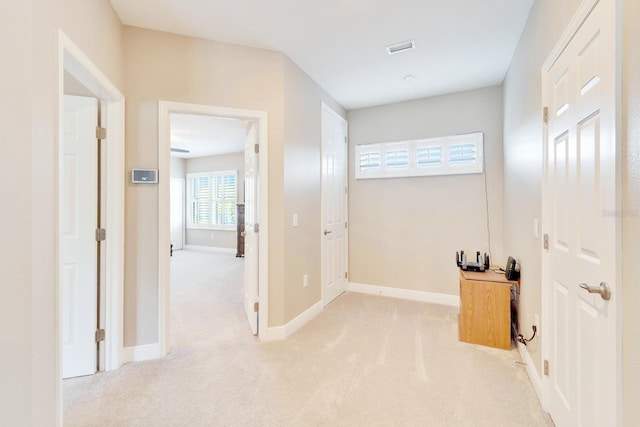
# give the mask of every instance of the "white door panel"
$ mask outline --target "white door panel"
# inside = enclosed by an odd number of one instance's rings
[[[249,122],[247,126],[247,133],[245,145],[245,174],[244,178],[245,192],[245,235],[244,246],[245,250],[244,263],[244,299],[245,311],[253,334],[258,335],[258,313],[254,308],[259,299],[258,290],[258,271],[258,242],[259,234],[255,228],[258,220],[258,202],[259,186],[258,155],[254,147],[258,142],[258,122]]]
[[[171,205],[170,210],[171,238],[171,242],[174,250],[179,250],[183,249],[184,233],[184,213],[186,204],[185,203],[185,180],[172,178],[170,185],[170,201]]]
[[[545,390],[548,409],[557,427],[617,425],[618,353],[616,301],[618,286],[618,197],[615,98],[616,89],[615,72],[616,57],[614,1],[600,0],[555,62],[544,74],[543,96],[549,105],[549,122],[547,127],[545,209],[545,226],[549,233],[550,245],[543,258],[547,293],[548,317],[545,321],[549,348],[543,352],[549,363],[549,374]],[[579,287],[582,282],[592,287],[606,281],[612,293],[611,300],[606,300]]]
[[[346,228],[347,214],[347,124],[345,120],[323,103],[322,108],[322,236],[322,287],[323,302],[325,306],[345,291],[347,279],[347,232]]]
[[[62,207],[62,255],[63,259],[61,292],[63,356],[63,378],[92,374],[96,372],[96,353],[95,332],[97,328],[97,244],[95,238],[95,232],[97,224],[97,142],[95,134],[98,112],[96,99],[71,96],[64,96],[64,147],[62,165],[62,178],[63,182],[61,199]]]

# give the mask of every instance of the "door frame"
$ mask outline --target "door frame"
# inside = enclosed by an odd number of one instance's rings
[[[170,260],[169,256],[170,232],[169,180],[161,178],[170,176],[170,113],[194,114],[252,120],[256,120],[259,125],[258,142],[260,147],[259,166],[260,192],[258,196],[260,231],[258,249],[259,265],[258,269],[260,305],[258,316],[260,326],[258,335],[261,340],[267,340],[268,334],[268,187],[268,113],[262,111],[166,101],[160,100],[158,104],[158,165],[159,169],[158,200],[158,331],[159,357],[168,355],[170,304]]]
[[[615,29],[616,49],[615,73],[616,85],[615,104],[614,108],[615,116],[616,172],[616,266],[615,270],[616,296],[609,304],[614,304],[616,329],[615,346],[615,357],[617,366],[615,379],[616,385],[616,425],[622,425],[622,327],[623,314],[622,251],[622,224],[621,217],[617,213],[622,212],[622,114],[622,92],[621,88],[622,56],[622,46],[621,5],[619,0],[612,0],[616,9],[615,13],[616,19]],[[584,0],[567,27],[560,37],[542,66],[541,73],[542,108],[551,104],[546,89],[548,82],[548,73],[600,0]],[[548,147],[549,137],[547,124],[543,124],[543,132],[542,207],[542,228],[546,231],[551,229],[551,220],[547,214],[551,201],[548,189]],[[553,308],[552,301],[552,286],[549,279],[550,272],[548,254],[544,247],[541,250],[542,304],[542,323],[550,319]],[[554,350],[553,343],[550,334],[541,333],[541,356],[544,361],[549,359]],[[541,373],[542,392],[541,401],[542,405],[545,410],[549,408],[551,389],[550,381],[545,380],[545,375]],[[598,393],[594,391],[594,399]]]
[[[321,211],[320,233],[321,239],[321,302],[324,308],[326,306],[324,302],[325,297],[324,262],[324,250],[325,240],[322,236],[324,225],[324,218],[322,214],[324,210],[322,205],[324,202],[322,180],[323,162],[324,158],[323,153],[323,142],[322,132],[323,124],[322,120],[324,111],[335,117],[345,125],[345,134],[347,141],[345,144],[345,160],[344,171],[346,192],[345,193],[344,216],[347,226],[345,230],[345,236],[344,261],[347,272],[347,276],[345,279],[345,292],[349,286],[349,280],[348,276],[349,268],[349,229],[348,225],[349,201],[348,193],[349,183],[349,162],[348,125],[347,119],[339,114],[329,105],[321,101],[320,128],[321,132],[320,141],[320,167],[321,187],[320,191]]]
[[[62,30],[58,30],[58,46],[57,131],[54,185],[56,210],[55,214],[55,271],[54,282],[56,298],[56,376],[58,393],[57,404],[59,417],[62,418],[62,315],[61,311],[62,255],[62,240],[60,236],[62,228],[61,203],[60,199],[62,192],[63,131],[64,71],[68,72],[88,89],[103,103],[108,137],[106,147],[107,164],[104,173],[106,190],[103,199],[105,203],[105,228],[108,232],[104,248],[104,280],[101,299],[101,327],[105,329],[106,334],[99,356],[99,370],[114,370],[121,366],[123,341],[124,234],[124,139],[125,97],[117,88],[67,35]]]

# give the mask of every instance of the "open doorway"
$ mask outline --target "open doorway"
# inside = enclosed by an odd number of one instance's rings
[[[175,240],[171,241],[171,179],[159,180],[159,251],[158,255],[159,277],[159,340],[162,356],[168,353],[171,338],[169,324],[172,306],[171,281],[172,277],[171,244],[174,243],[176,261],[184,261],[190,251],[207,252],[211,254],[226,255],[242,266],[242,310],[253,334],[263,335],[257,324],[267,325],[267,245],[268,241],[267,212],[267,119],[265,112],[159,101],[159,176],[169,176],[173,179],[184,180],[184,197],[183,224],[177,225],[178,220],[174,218],[174,228],[179,227],[183,232],[183,251],[179,250]],[[205,133],[202,128],[213,125],[219,134],[217,138],[210,135],[202,139],[210,142],[197,144],[197,135]],[[174,204],[180,196],[173,194]],[[196,144],[189,145],[189,140],[196,140]],[[174,189],[180,185],[174,180]],[[206,276],[207,272],[201,272],[200,277]],[[208,263],[216,264],[211,258]]]
[[[170,280],[171,310],[170,344],[173,350],[195,344],[212,343],[232,331],[248,333],[247,323],[243,311],[243,291],[246,281],[244,264],[245,150],[245,146],[258,143],[248,132],[253,120],[194,114],[170,113],[170,173],[171,273]]]

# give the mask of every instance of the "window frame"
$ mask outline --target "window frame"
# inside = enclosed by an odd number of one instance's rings
[[[185,225],[186,229],[203,230],[236,230],[238,221],[235,205],[237,205],[239,195],[238,174],[238,170],[227,170],[225,171],[217,171],[190,173],[186,174],[186,217]],[[209,219],[209,223],[203,224],[193,224],[193,207],[192,202],[197,199],[190,192],[190,181],[200,177],[207,177],[209,185],[209,208],[210,212]],[[234,203],[234,220],[233,224],[212,224],[211,222],[216,215],[213,215],[215,202]],[[223,181],[226,176],[233,176],[235,184],[235,197],[224,198],[212,197],[214,193],[213,182],[218,177],[222,177]]]
[[[432,176],[484,173],[484,132],[474,132],[449,136],[402,141],[355,145],[355,179],[361,179]],[[438,165],[431,167],[424,167],[419,165],[419,150],[433,147],[440,147],[440,161]],[[473,163],[455,164],[451,158],[452,148],[462,145],[471,146],[474,154]],[[402,148],[406,147],[408,151],[408,168],[387,167],[387,154]],[[361,160],[364,155],[378,154],[380,161],[378,168],[370,168],[366,170],[361,170]]]

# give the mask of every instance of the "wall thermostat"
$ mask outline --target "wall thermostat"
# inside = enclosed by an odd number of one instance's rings
[[[158,169],[132,169],[131,174],[131,182],[134,183],[153,184],[158,183]]]

